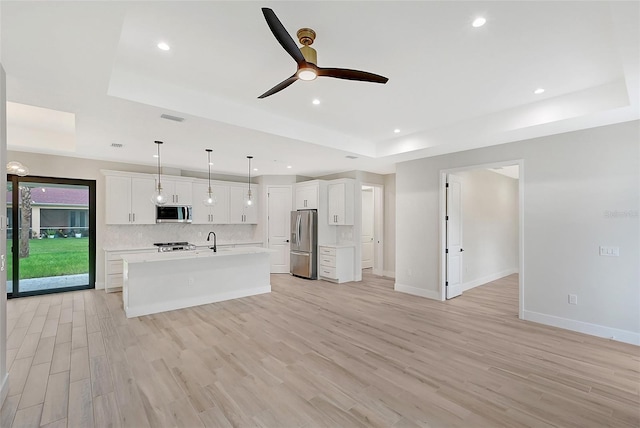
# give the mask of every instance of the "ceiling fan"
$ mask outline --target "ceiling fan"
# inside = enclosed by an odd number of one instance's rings
[[[321,76],[360,81],[379,83],[385,84],[389,79],[376,74],[363,71],[339,68],[323,68],[317,66],[317,55],[316,50],[310,47],[316,36],[315,30],[307,28],[301,28],[297,33],[300,42],[303,46],[299,48],[289,34],[271,8],[262,8],[263,14],[272,33],[281,45],[297,63],[297,70],[295,74],[275,86],[257,98],[263,99],[284,89],[292,84],[297,80],[314,80],[316,77]]]

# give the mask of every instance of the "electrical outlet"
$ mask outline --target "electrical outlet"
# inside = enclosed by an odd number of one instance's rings
[[[568,297],[568,303],[572,305],[577,305],[577,295],[573,294],[569,294]]]

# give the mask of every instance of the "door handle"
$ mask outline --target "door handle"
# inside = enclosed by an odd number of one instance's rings
[[[288,243],[291,241],[288,239],[286,239],[285,242]]]
[[[464,249],[462,248],[461,247],[460,252],[464,252]]]

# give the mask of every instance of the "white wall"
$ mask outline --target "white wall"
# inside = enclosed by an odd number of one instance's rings
[[[518,267],[518,180],[484,169],[475,169],[454,173],[461,180],[463,243],[464,252],[463,265],[463,291],[468,289],[516,272]]]
[[[401,163],[396,166],[397,187],[396,286],[407,286],[430,295],[439,295],[439,170],[520,159],[525,163],[521,175],[524,192],[523,256],[524,260],[524,318],[594,334],[615,336],[619,340],[640,343],[640,243],[640,221],[638,214],[640,203],[640,121],[624,123]],[[620,250],[620,257],[603,257],[598,255],[598,245],[618,246]],[[578,305],[568,305],[567,295],[578,294]]]
[[[384,276],[395,277],[396,261],[396,174],[389,174],[384,176],[384,264]]]
[[[2,406],[3,402],[7,395],[9,383],[7,361],[7,316],[6,293],[6,270],[0,271],[0,409]],[[4,168],[7,162],[6,149],[6,80],[5,71],[0,63],[0,166]],[[6,232],[3,227],[0,227],[0,253],[6,258]],[[3,226],[7,224],[5,216],[6,214],[6,197],[0,198],[0,220]],[[0,175],[0,189],[6,189],[6,172]]]

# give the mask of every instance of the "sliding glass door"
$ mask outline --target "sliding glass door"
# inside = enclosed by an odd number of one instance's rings
[[[41,177],[27,177],[9,176],[7,205],[10,217],[7,240],[8,249],[7,290],[9,297],[13,297],[89,288],[95,287],[95,181]]]

